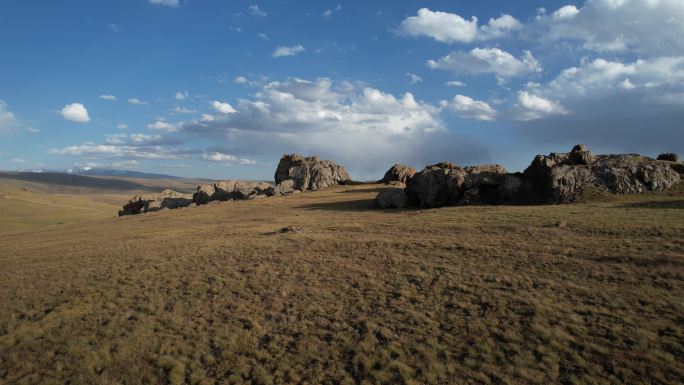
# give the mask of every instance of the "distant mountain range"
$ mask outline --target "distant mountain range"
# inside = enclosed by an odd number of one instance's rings
[[[75,175],[90,176],[124,177],[147,179],[181,179],[180,177],[162,174],[148,173],[136,171],[101,168],[85,167],[70,168],[72,169],[60,170],[34,169],[20,169],[15,171],[18,172],[49,173],[62,173]]]

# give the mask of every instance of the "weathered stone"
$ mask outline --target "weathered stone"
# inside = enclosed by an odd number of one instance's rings
[[[384,176],[379,182],[384,183],[400,182],[406,184],[407,180],[414,176],[416,172],[415,168],[402,164],[395,164],[386,172]]]
[[[282,181],[278,184],[272,189],[271,195],[276,196],[286,195],[292,193],[294,189],[294,182],[291,178],[286,180]]]
[[[289,154],[283,156],[280,160],[275,175],[276,186],[287,180],[293,180],[293,189],[305,191],[308,190],[316,191],[328,187],[341,184],[351,179],[345,168],[331,161],[323,160],[317,157],[305,157],[295,154]]]
[[[249,182],[234,180],[217,181],[212,185],[204,185],[198,186],[197,191],[193,196],[193,199],[196,204],[206,204],[212,201],[218,201],[241,200],[248,199],[254,195],[265,195],[273,188],[268,183],[262,182]]]
[[[408,198],[404,190],[399,188],[390,188],[380,191],[376,197],[374,202],[375,206],[382,209],[393,208],[405,208],[408,203]]]
[[[188,206],[192,201],[192,194],[185,194],[168,189],[167,189],[157,194],[141,195],[137,195],[128,201],[119,212],[119,216],[126,215],[133,215],[148,212],[157,211],[164,208],[176,208]]]
[[[560,154],[553,153],[548,156],[538,155],[523,174],[524,182],[523,192],[521,196],[522,200],[534,203],[564,203],[576,201],[586,187],[592,186],[613,194],[630,194],[648,191],[662,191],[681,181],[681,175],[670,166],[669,162],[660,161],[634,154],[604,155],[593,156],[590,163],[578,162],[579,153],[586,154],[589,150],[576,151],[577,145],[572,153]],[[581,158],[586,160],[585,156]]]
[[[680,159],[677,153],[662,153],[658,155],[657,160],[660,160],[674,162],[678,163],[682,161]]]

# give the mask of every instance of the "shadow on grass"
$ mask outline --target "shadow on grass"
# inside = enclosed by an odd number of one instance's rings
[[[646,209],[684,209],[684,199],[680,200],[656,201],[636,202],[632,203],[628,203],[618,206],[621,208]]]

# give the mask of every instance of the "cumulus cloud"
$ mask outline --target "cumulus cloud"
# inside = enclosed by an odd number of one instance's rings
[[[117,99],[116,96],[107,94],[102,94],[104,95],[99,95],[99,98],[104,100],[113,101]]]
[[[149,3],[153,5],[165,6],[170,7],[178,7],[179,5],[179,0],[149,0]]]
[[[198,112],[195,110],[189,109],[185,107],[182,107],[178,106],[174,108],[171,111],[172,114],[194,114]]]
[[[240,158],[233,155],[219,152],[213,152],[203,154],[203,159],[210,161],[216,162],[220,162],[224,164],[231,165],[235,164],[240,165],[256,165],[258,164],[254,159]]]
[[[412,73],[406,73],[406,75],[410,78],[410,82],[411,84],[415,84],[423,81],[422,77]]]
[[[145,101],[141,100],[137,98],[129,98],[128,101],[128,103],[135,105],[146,105],[149,104]]]
[[[449,106],[454,113],[460,117],[484,121],[492,121],[496,119],[497,113],[489,104],[483,101],[475,100],[467,96],[461,95],[460,94],[455,96]]]
[[[426,36],[438,41],[446,43],[457,43],[455,42],[467,43],[473,41],[477,35],[478,29],[478,22],[477,18],[473,16],[469,21],[459,15],[422,8],[423,9],[419,9],[416,16],[411,16],[403,20],[399,26],[398,31],[403,34],[416,37],[421,36]]]
[[[478,28],[478,19],[474,15],[469,21],[457,14],[430,10],[426,8],[419,9],[416,16],[411,16],[403,20],[397,29],[400,34],[416,37],[423,36],[430,37],[437,41],[447,43],[468,43],[478,40],[487,40],[506,36],[522,28],[522,23],[512,16],[504,13],[500,17],[490,19],[487,23]]]
[[[182,143],[179,139],[167,136],[157,135],[152,135],[139,133],[129,134],[111,134],[105,135],[105,143],[112,145],[123,145],[136,146],[177,145]]]
[[[242,76],[238,76],[234,78],[234,83],[240,84],[244,84],[248,83],[248,81],[246,77]]]
[[[293,56],[306,51],[306,49],[301,45],[296,45],[291,47],[285,46],[280,46],[276,48],[272,54],[272,57],[276,58],[279,57],[286,57]]]
[[[91,121],[86,108],[83,104],[79,103],[72,103],[65,106],[61,111],[62,116],[67,120],[83,123]]]
[[[401,161],[421,167],[430,162],[449,159],[463,162],[483,160],[488,152],[468,137],[448,132],[440,117],[441,107],[418,101],[410,92],[398,97],[380,90],[355,83],[336,82],[323,78],[314,81],[290,78],[284,81],[274,81],[263,86],[253,99],[240,99],[235,107],[236,114],[217,114],[183,124],[183,131],[188,134],[216,137],[215,142],[225,144],[218,152],[238,156],[245,154],[270,156],[287,152],[315,153],[345,163],[360,176],[377,174],[392,162]]]
[[[518,58],[509,53],[498,48],[475,48],[468,52],[456,51],[437,60],[429,60],[426,65],[432,69],[448,70],[458,74],[473,75],[492,73],[503,79],[528,75],[534,73],[541,72],[542,68],[540,64],[534,57],[530,51],[525,51],[522,57]]]
[[[585,49],[601,52],[610,51],[614,52],[631,51],[652,55],[680,55],[684,53],[684,4],[681,0],[589,0],[580,9],[572,5],[563,6],[549,15],[538,16],[534,27],[542,38],[554,40],[563,39],[579,41]]]
[[[146,125],[147,128],[151,130],[155,130],[171,132],[177,132],[180,128],[180,124],[173,124],[162,120],[158,120],[153,123],[149,124]]]
[[[119,123],[121,124],[117,124],[117,128],[120,129],[127,129],[128,127],[128,125],[123,123]]]
[[[679,102],[684,100],[680,95],[684,95],[684,55],[629,61],[598,59],[582,61],[579,65],[565,69],[549,82],[521,92],[513,117],[523,118],[522,133],[528,133],[531,140],[537,141],[560,142],[584,141],[603,145],[621,151],[637,152],[684,151],[684,143],[681,139],[681,123],[684,119],[684,107]],[[559,110],[558,106],[565,110],[566,114],[548,114]],[[536,96],[553,104],[545,103],[529,95]]]
[[[522,29],[523,25],[521,22],[512,16],[507,14],[503,14],[498,18],[489,20],[487,24],[480,27],[478,38],[481,40],[485,40],[503,37],[509,35],[513,32]]]
[[[539,119],[552,115],[559,115],[568,114],[567,110],[556,102],[531,93],[526,91],[519,91],[517,95],[518,102],[514,108],[515,110],[515,118],[523,121]]]
[[[188,91],[179,91],[175,93],[175,99],[180,101],[185,100],[189,97],[189,95]]]
[[[236,113],[236,111],[229,103],[217,101],[212,101],[210,104],[216,111],[222,114],[232,114]]]

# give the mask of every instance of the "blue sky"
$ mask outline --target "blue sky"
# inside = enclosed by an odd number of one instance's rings
[[[638,152],[653,156],[665,151],[684,152],[684,38],[684,2],[677,0],[499,1],[282,1],[138,0],[57,2],[6,0],[0,6],[0,169],[64,169],[80,166],[119,168],[194,177],[270,179],[282,153],[316,154],[346,165],[355,179],[377,179],[392,163],[403,162],[419,168],[438,161],[452,161],[463,165],[496,162],[512,170],[523,170],[535,154],[568,150],[574,143],[585,142],[596,152]]]

